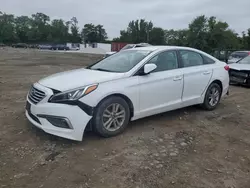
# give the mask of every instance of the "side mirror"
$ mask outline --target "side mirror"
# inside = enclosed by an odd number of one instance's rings
[[[144,74],[148,74],[155,70],[157,67],[155,64],[151,63],[149,64],[144,65]]]

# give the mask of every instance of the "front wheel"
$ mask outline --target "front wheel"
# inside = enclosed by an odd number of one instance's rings
[[[202,105],[203,108],[207,110],[214,110],[218,105],[220,101],[222,92],[222,88],[216,83],[212,83],[208,88],[205,95],[204,101]]]
[[[104,137],[110,137],[115,136],[123,132],[127,126],[129,122],[130,116],[130,111],[129,107],[127,103],[123,98],[119,97],[110,97],[101,102],[97,107],[95,114],[93,118],[93,122],[95,131],[100,135]]]

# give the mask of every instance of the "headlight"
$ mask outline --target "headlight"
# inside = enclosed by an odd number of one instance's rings
[[[95,90],[98,86],[98,84],[94,84],[96,85],[92,85],[82,88],[80,88],[68,91],[61,93],[55,95],[50,98],[49,102],[55,102],[70,101],[77,100],[90,93]]]

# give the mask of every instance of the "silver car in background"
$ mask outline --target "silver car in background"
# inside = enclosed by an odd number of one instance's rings
[[[120,51],[134,48],[142,47],[153,46],[147,43],[140,43],[138,44],[128,44],[121,49]],[[103,58],[106,58],[118,52],[114,51],[112,52],[107,52],[104,56]]]

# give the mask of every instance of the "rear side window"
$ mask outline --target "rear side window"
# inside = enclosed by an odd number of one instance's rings
[[[203,65],[203,60],[202,56],[198,53],[191,51],[182,50],[181,52],[180,50],[180,54],[183,64],[184,67],[189,67]]]

